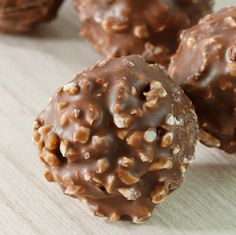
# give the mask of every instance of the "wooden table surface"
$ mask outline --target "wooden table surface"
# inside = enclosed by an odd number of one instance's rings
[[[49,25],[41,27],[37,32],[28,36],[6,36],[0,35],[0,166],[0,235],[67,235],[93,235],[97,234],[104,235],[148,234],[165,235],[182,235],[209,234],[236,235],[236,156],[228,156],[222,152],[212,149],[208,149],[199,144],[197,148],[196,160],[186,174],[186,182],[182,188],[174,193],[161,205],[155,211],[151,220],[141,225],[134,225],[128,222],[111,223],[107,220],[92,217],[87,208],[80,201],[64,196],[57,185],[46,182],[42,176],[44,171],[37,158],[36,149],[31,142],[32,128],[32,123],[38,112],[47,104],[49,96],[53,93],[55,89],[72,79],[75,74],[85,67],[93,64],[100,58],[86,42],[78,37],[78,19],[71,6],[71,2],[67,1],[62,10],[58,20]],[[216,8],[235,3],[235,0],[231,1],[219,0]]]

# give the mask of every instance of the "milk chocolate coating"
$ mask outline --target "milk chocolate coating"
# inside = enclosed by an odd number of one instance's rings
[[[36,120],[34,127],[34,139],[38,146],[40,158],[47,168],[45,175],[48,180],[59,183],[65,194],[85,201],[97,216],[107,216],[112,220],[116,220],[128,218],[137,223],[144,221],[150,217],[155,205],[161,203],[169,194],[180,186],[183,181],[185,169],[193,158],[194,149],[198,134],[197,119],[190,100],[186,97],[180,87],[174,84],[172,80],[157,66],[148,64],[138,55],[103,61],[76,76],[74,80],[62,88],[58,89],[52,98],[49,104]]]
[[[160,64],[165,66],[169,63],[170,57],[175,51],[178,45],[178,35],[181,30],[189,27],[196,23],[204,15],[211,10],[212,0],[127,0],[102,0],[98,1],[92,0],[75,0],[76,7],[80,15],[81,25],[80,35],[90,40],[98,51],[107,56],[116,57],[132,54],[140,54],[144,56],[147,61]]]
[[[183,32],[181,36],[181,42],[176,54],[172,59],[169,69],[169,72],[174,81],[181,85],[182,87],[192,100],[197,112],[201,129],[200,134],[201,141],[208,146],[218,147],[227,152],[232,153],[236,153],[236,7],[230,7],[221,10],[202,19],[199,24]]]
[[[32,28],[40,23],[49,21],[56,17],[57,11],[63,1],[64,0],[6,0],[0,0],[0,32],[5,33],[24,33],[30,31]]]

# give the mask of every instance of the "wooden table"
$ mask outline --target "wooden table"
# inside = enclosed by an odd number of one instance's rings
[[[91,65],[100,58],[86,42],[78,37],[78,21],[69,1],[64,5],[58,20],[49,25],[41,27],[37,32],[29,36],[0,36],[0,162],[0,235],[51,235],[60,234],[81,235],[85,234],[90,235],[98,234],[103,235],[149,234],[164,235],[221,234],[231,235],[236,234],[236,157],[228,156],[222,152],[199,145],[197,149],[196,160],[187,173],[186,182],[184,186],[172,195],[161,205],[155,211],[153,218],[143,225],[134,225],[128,222],[112,223],[106,220],[93,217],[88,210],[80,201],[64,196],[58,186],[54,184],[47,183],[42,176],[43,170],[37,158],[36,149],[31,142],[32,128],[32,123],[37,114],[47,103],[48,98],[56,88],[66,83],[78,72],[86,66]],[[218,8],[225,4],[235,3],[235,1],[219,1]]]

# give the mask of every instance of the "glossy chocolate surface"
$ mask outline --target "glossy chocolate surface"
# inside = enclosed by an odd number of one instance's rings
[[[175,84],[157,65],[149,65],[139,56],[130,56],[103,61],[79,74],[68,84],[57,90],[50,102],[35,122],[34,131],[34,139],[38,146],[40,158],[47,168],[45,175],[49,181],[54,181],[60,184],[65,194],[81,199],[87,203],[97,216],[107,216],[112,220],[119,220],[127,217],[136,223],[142,222],[150,217],[155,205],[161,203],[167,195],[182,185],[185,169],[193,158],[195,144],[197,140],[198,132],[197,118],[190,101],[184,94],[181,88]]]

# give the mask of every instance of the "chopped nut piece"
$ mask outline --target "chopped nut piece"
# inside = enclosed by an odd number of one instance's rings
[[[86,190],[81,186],[77,185],[75,186],[68,186],[64,192],[66,194],[71,196],[75,196],[84,192]]]
[[[186,171],[186,166],[183,164],[181,164],[180,167],[181,174],[184,174]]]
[[[131,88],[131,95],[136,96],[137,95],[137,91],[135,87],[133,85]]]
[[[59,102],[61,103],[57,103],[56,108],[58,112],[64,109],[68,104],[68,102]]]
[[[41,151],[42,151],[42,150],[45,145],[44,141],[39,141],[37,144],[38,150]]]
[[[102,212],[97,209],[97,210],[94,211],[94,214],[99,217],[104,217],[105,216],[103,212]]]
[[[110,193],[112,193],[113,188],[115,181],[115,175],[114,174],[110,174],[110,176],[109,174],[106,180],[106,184],[105,187],[107,192]]]
[[[138,110],[134,109],[133,108],[130,112],[131,115],[139,115],[139,114]]]
[[[46,142],[46,147],[50,150],[54,150],[58,149],[60,141],[58,137],[54,132],[53,134],[51,134],[47,137]]]
[[[173,154],[175,155],[179,153],[180,151],[181,150],[179,145],[175,145],[177,146],[173,149]]]
[[[212,147],[220,147],[221,143],[220,144],[220,140],[219,140],[213,136],[209,133],[205,131],[205,130],[201,128],[199,133],[199,137],[202,142],[206,145]]]
[[[73,140],[76,142],[78,142],[82,144],[84,144],[88,142],[90,135],[90,129],[82,126],[81,127],[80,125],[79,130],[75,131],[73,136]]]
[[[149,167],[149,171],[155,171],[163,169],[171,169],[173,166],[172,160],[171,162],[169,159],[165,157],[161,157]]]
[[[176,125],[176,126],[180,126],[184,124],[182,119],[179,119],[179,120],[174,116],[172,115],[174,114],[169,114],[166,119],[166,124],[173,126]]]
[[[114,113],[116,113],[116,114],[121,112],[121,105],[119,104],[115,104],[113,108]]]
[[[99,113],[97,109],[92,105],[89,105],[87,113],[87,118],[86,116],[87,122],[88,122],[91,127],[95,121],[99,118]]]
[[[228,69],[231,75],[232,76],[236,76],[236,62],[232,63],[228,63],[227,66]]]
[[[69,120],[66,114],[63,114],[61,117],[60,121],[60,125],[63,127],[67,125],[69,122]]]
[[[150,85],[151,90],[156,89],[154,90],[158,90],[157,91],[158,96],[162,98],[167,96],[167,93],[162,84],[158,81],[152,81]]]
[[[33,138],[34,143],[37,144],[40,140],[41,136],[38,131],[35,131]]]
[[[117,135],[120,139],[124,140],[127,136],[128,135],[128,131],[126,130],[119,130],[118,132],[117,130]]]
[[[96,135],[92,137],[92,141],[93,145],[97,146],[102,145],[107,145],[107,142],[108,140],[106,136],[98,136]]]
[[[92,178],[92,180],[98,184],[98,186],[100,186],[104,183],[97,177],[93,175]],[[100,188],[101,191],[101,186]],[[102,191],[103,191],[103,190],[102,189]]]
[[[144,106],[147,108],[152,109],[156,107],[158,99],[157,101],[157,98],[150,100],[146,102],[145,102]]]
[[[90,181],[92,178],[92,174],[88,172],[85,172],[84,175],[84,180],[86,181]]]
[[[60,162],[56,155],[53,153],[52,153],[45,149],[43,149],[42,156],[42,157],[47,164],[53,167],[56,167],[60,165]]]
[[[51,129],[51,125],[43,125],[45,126],[41,126],[38,130],[39,134],[43,135],[44,136],[45,136],[49,133]]]
[[[115,125],[119,128],[128,128],[131,121],[131,120],[130,116],[126,115],[120,116],[122,115],[115,115],[114,117],[114,121]]]
[[[49,182],[53,182],[54,181],[53,176],[50,171],[46,171],[44,174],[45,179]]]
[[[121,188],[117,190],[120,192],[126,199],[127,197],[127,200],[136,200],[141,196],[141,192],[140,192],[133,188],[127,188],[129,189],[125,188]]]
[[[121,23],[119,22],[114,19],[107,19],[102,21],[101,25],[104,31],[108,33],[115,32],[121,32],[125,30],[129,26],[127,22]]]
[[[144,162],[152,162],[153,160],[153,154],[149,152],[143,153],[144,152],[139,152],[138,155],[140,159]]]
[[[62,176],[62,180],[65,185],[70,186],[75,184],[69,173],[67,173]]]
[[[119,160],[119,164],[125,167],[130,168],[134,166],[135,165],[135,161],[132,159],[125,156],[124,156]]]
[[[233,85],[231,82],[225,81],[221,83],[220,86],[221,90],[223,90],[223,91],[227,89],[230,89]]]
[[[98,163],[98,173],[102,173],[106,172],[109,168],[110,164],[109,163],[106,159],[99,159],[97,165]]]
[[[81,111],[80,109],[74,109],[73,112],[73,114],[75,118],[79,118]]]
[[[234,44],[228,48],[227,52],[227,56],[230,63],[233,63],[231,62],[235,63],[236,61],[236,44]]]
[[[160,185],[158,185],[153,191],[151,195],[152,199],[152,201],[154,204],[158,204],[164,201],[167,195],[167,194],[165,190],[164,186]]]
[[[151,128],[147,130],[144,134],[144,140],[149,143],[153,143],[157,138],[157,134],[155,129]]]
[[[189,37],[187,41],[187,46],[191,48],[192,48],[196,41],[196,39],[192,37]]]
[[[165,148],[166,147],[167,147],[172,144],[173,139],[173,135],[170,131],[169,133],[167,133],[162,137],[161,142],[161,147]]]
[[[118,172],[119,177],[123,183],[125,183],[127,185],[131,185],[137,183],[139,180],[139,178],[138,178],[132,174],[131,173],[131,172],[121,169],[119,169]]]
[[[80,90],[78,86],[76,85],[78,84],[76,84],[72,82],[64,86],[63,91],[69,94],[70,95],[74,95],[78,94]]]
[[[234,18],[230,16],[229,16],[225,18],[225,22],[226,22],[232,27],[236,27],[236,22]]]
[[[113,212],[110,217],[110,220],[114,222],[120,220],[120,215],[118,213],[114,212]]]
[[[133,132],[129,137],[128,136],[127,143],[132,146],[136,146],[141,144],[143,139],[143,137],[141,133],[137,132]]]
[[[149,33],[147,28],[146,25],[138,25],[140,26],[136,26],[134,29],[134,35],[138,38],[147,38],[149,37]]]
[[[33,123],[33,128],[34,130],[38,130],[42,125],[41,121],[37,120],[36,119]]]
[[[138,224],[142,223],[146,220],[151,217],[151,213],[148,209],[144,207],[140,207],[139,210],[139,214],[140,214],[139,216],[135,216],[132,218],[134,223]]]
[[[84,155],[84,159],[89,159],[90,157],[90,153],[88,152],[86,152],[82,155]]]
[[[60,151],[63,157],[66,157],[67,154],[69,149],[69,142],[68,141],[64,141],[62,140],[60,144]]]

